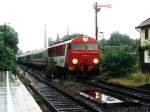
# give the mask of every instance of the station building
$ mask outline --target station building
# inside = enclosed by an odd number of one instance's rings
[[[140,41],[139,54],[140,66],[142,71],[145,72],[150,72],[150,18],[147,19],[140,24],[140,25],[136,27],[136,30],[140,32]]]

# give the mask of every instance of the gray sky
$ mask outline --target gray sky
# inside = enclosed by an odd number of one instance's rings
[[[25,52],[25,51],[43,48],[44,46],[44,24],[48,25],[47,26],[47,37],[51,37],[54,41],[56,38],[56,36],[58,33],[61,37],[65,35],[67,31],[67,25],[69,28],[69,33],[83,33],[90,36],[94,37],[95,31],[94,20],[95,20],[94,16],[94,12],[93,5],[96,1],[96,0],[0,0],[0,24],[8,23],[18,32],[19,36],[19,48]],[[150,17],[150,13],[149,0],[97,0],[98,3],[99,4],[111,4],[112,8],[101,8],[101,10],[98,14],[98,22],[99,32],[104,32],[104,37],[109,39],[110,34],[115,31],[119,31],[120,33],[127,34],[132,38],[139,38],[139,33],[135,29],[141,22]]]

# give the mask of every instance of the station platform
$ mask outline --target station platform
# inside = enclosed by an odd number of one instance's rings
[[[6,72],[0,72],[0,112],[42,112],[42,111],[34,99],[28,91],[20,80],[15,75],[8,71],[4,71]]]

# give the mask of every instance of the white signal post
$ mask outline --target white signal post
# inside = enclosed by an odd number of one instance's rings
[[[97,2],[93,5],[95,12],[95,37],[97,41],[98,39],[97,40],[98,36],[98,31],[97,18],[97,14],[101,9],[101,7],[106,8],[111,8],[111,4],[107,4],[103,5],[99,4],[98,6]]]

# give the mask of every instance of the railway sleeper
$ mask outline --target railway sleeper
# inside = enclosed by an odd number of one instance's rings
[[[53,106],[57,108],[65,108],[66,109],[66,108],[73,108],[73,109],[76,108],[76,109],[81,109],[81,107],[80,106],[74,106],[74,105],[72,105],[70,106],[70,105],[55,105],[55,104]],[[82,108],[83,109],[83,108]]]
[[[60,108],[62,109],[58,109],[58,111],[65,111],[70,112],[70,110],[72,110],[77,111],[77,110],[81,112],[85,109],[77,108]]]

